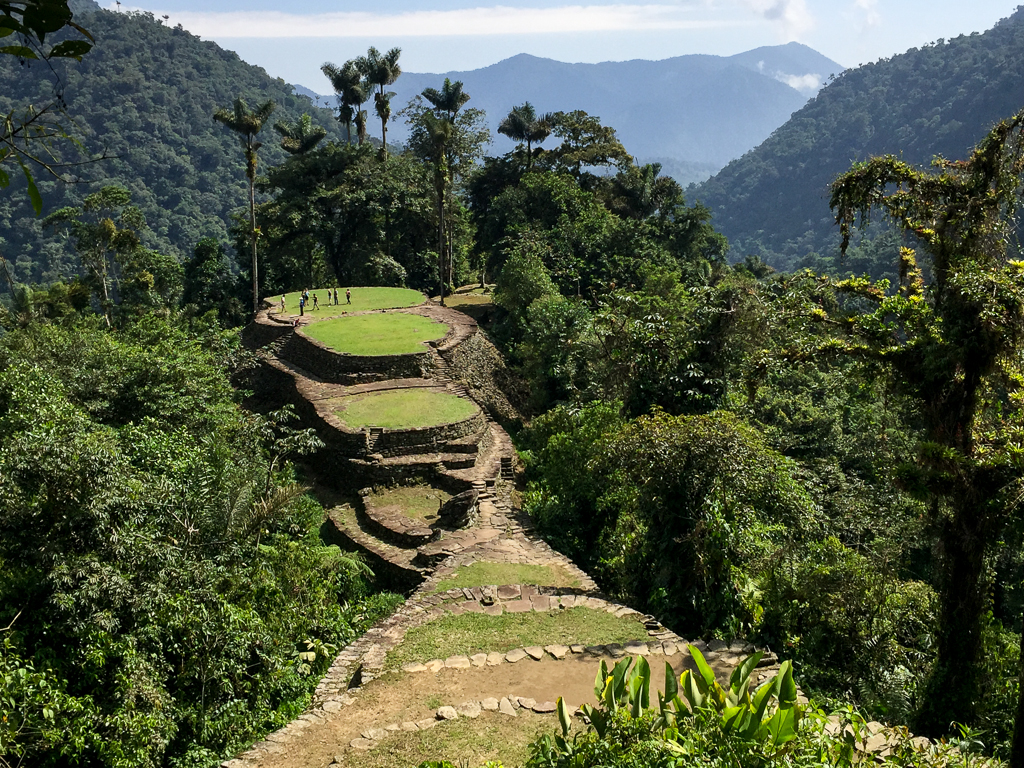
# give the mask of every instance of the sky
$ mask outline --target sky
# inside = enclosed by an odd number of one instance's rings
[[[263,67],[272,75],[324,94],[331,90],[319,68],[326,61],[339,63],[364,53],[371,44],[382,50],[400,46],[402,68],[411,72],[445,72],[478,69],[522,52],[572,63],[666,58],[694,53],[730,55],[758,47],[798,41],[847,67],[877,60],[943,38],[983,31],[1013,12],[1019,0],[723,0],[580,0],[575,4],[561,0],[493,3],[488,0],[380,0],[358,3],[347,0],[305,0],[300,4],[266,0],[126,0],[119,8],[147,10],[239,54],[244,61]],[[115,9],[115,2],[100,0],[101,6]]]

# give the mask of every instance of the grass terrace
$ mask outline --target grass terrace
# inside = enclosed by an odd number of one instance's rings
[[[413,307],[424,303],[425,297],[423,293],[411,289],[387,287],[350,287],[352,304],[346,304],[345,291],[347,286],[338,286],[338,295],[340,304],[336,306],[328,303],[327,296],[328,288],[310,289],[310,306],[306,308],[306,315],[318,318],[326,318],[335,317],[350,313],[384,309]],[[280,312],[281,295],[277,294],[265,297],[272,305],[271,314],[289,318],[298,316],[301,290],[285,294],[285,313]],[[312,310],[312,295],[318,296],[319,310]]]
[[[468,588],[487,585],[518,584],[530,584],[557,587],[580,587],[579,580],[561,567],[548,565],[534,565],[518,563],[499,563],[480,561],[468,566],[461,567],[450,577],[438,582],[434,592],[442,592],[454,588]]]
[[[348,317],[340,317],[307,325],[303,331],[308,336],[319,341],[337,352],[363,356],[378,356],[416,353],[425,351],[425,342],[444,338],[450,326],[420,315],[400,313],[375,313]]]
[[[435,426],[462,421],[471,417],[478,411],[478,406],[471,401],[443,391],[421,387],[373,392],[341,398],[334,401],[335,413],[349,429],[358,429],[371,426],[392,429],[408,429]]]
[[[411,662],[422,662],[436,658],[442,659],[456,655],[470,655],[481,652],[506,652],[515,648],[537,645],[580,643],[586,645],[624,643],[635,640],[646,640],[646,631],[636,620],[626,617],[618,618],[605,612],[581,607],[552,612],[507,613],[497,616],[469,613],[445,616],[422,626],[410,629],[402,643],[388,652],[385,667],[394,669]]]

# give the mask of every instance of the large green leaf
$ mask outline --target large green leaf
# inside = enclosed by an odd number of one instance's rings
[[[666,661],[665,664],[665,690],[664,692],[666,701],[672,701],[678,694],[678,686],[674,671],[670,663]]]
[[[738,665],[733,670],[730,677],[730,687],[732,691],[738,692],[739,688],[744,687],[744,681],[748,681],[753,671],[757,666],[763,656],[763,652],[758,651],[745,659]]]
[[[563,736],[567,735],[571,726],[571,715],[563,698],[559,697],[556,703],[557,714],[562,731]]]
[[[792,662],[787,660],[780,666],[780,670],[777,674],[778,696],[780,707],[791,707],[796,704],[798,693],[793,674],[792,666]]]
[[[709,690],[716,685],[716,679],[713,671],[707,663],[699,649],[691,643],[688,647],[692,657]]]

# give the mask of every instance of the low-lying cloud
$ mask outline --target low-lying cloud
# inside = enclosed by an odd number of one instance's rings
[[[170,24],[181,24],[192,33],[212,38],[390,37],[463,36],[626,31],[704,29],[743,26],[754,23],[751,19],[695,18],[694,8],[707,9],[706,5],[699,3],[695,5],[580,5],[546,8],[518,8],[499,6],[454,10],[429,10],[390,14],[363,12],[344,12],[306,15],[276,11],[202,12],[177,12],[170,15]],[[799,4],[804,0],[787,0]]]

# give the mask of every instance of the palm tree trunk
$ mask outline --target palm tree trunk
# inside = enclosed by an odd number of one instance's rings
[[[253,298],[253,312],[254,316],[259,312],[258,272],[257,245],[255,211],[255,194],[254,179],[250,177],[249,182],[250,222],[250,232],[252,252],[252,276]]]
[[[445,267],[446,257],[444,217],[444,193],[443,189],[438,189],[438,257],[440,292],[440,304],[445,307],[445,289],[446,285],[445,276]]]

